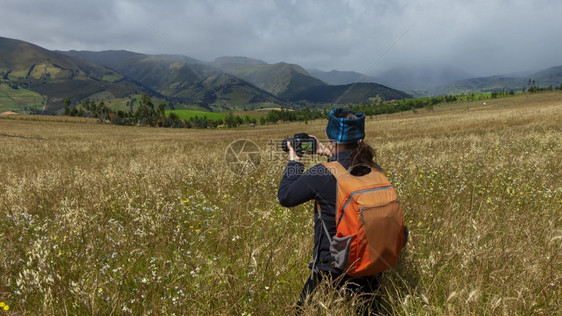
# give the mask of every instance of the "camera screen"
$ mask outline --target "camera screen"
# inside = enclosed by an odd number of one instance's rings
[[[303,143],[302,141],[301,148],[304,150],[308,151],[312,151],[313,149],[313,142],[311,141],[304,141]]]

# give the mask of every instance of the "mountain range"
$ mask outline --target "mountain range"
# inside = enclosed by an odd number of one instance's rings
[[[51,112],[62,111],[66,97],[75,105],[86,99],[102,99],[107,100],[128,98],[133,101],[139,94],[146,93],[174,107],[194,107],[217,111],[248,108],[288,106],[292,107],[319,106],[333,103],[337,99],[341,104],[369,102],[369,98],[379,96],[383,98],[397,99],[408,98],[409,94],[374,83],[370,83],[360,89],[354,89],[338,99],[337,91],[346,91],[351,84],[345,86],[330,85],[311,75],[300,66],[286,63],[270,64],[244,57],[223,57],[211,62],[205,62],[185,56],[169,55],[150,55],[120,50],[96,52],[86,51],[51,51],[27,42],[0,37],[0,81],[4,95],[29,90],[44,97],[42,109]],[[333,99],[323,98],[317,93],[329,94]]]
[[[348,84],[352,82],[376,82],[408,93],[418,97],[424,96],[451,95],[474,93],[480,93],[507,90],[519,91],[532,85],[543,87],[553,86],[558,88],[562,83],[562,66],[556,66],[543,70],[482,77],[476,77],[461,69],[445,65],[434,65],[430,66],[391,69],[373,76],[364,75],[357,72],[333,70],[329,72],[324,72],[314,69],[308,71],[312,74],[327,83],[336,84]]]
[[[538,72],[507,76],[495,76],[483,78],[474,78],[468,73],[458,68],[434,65],[430,67],[393,69],[374,76],[365,75],[355,72],[334,70],[327,72],[314,69],[307,70],[299,65],[281,62],[273,64],[246,57],[220,57],[211,62],[180,55],[151,55],[121,50],[95,52],[91,51],[51,51],[24,41],[0,37],[0,91],[6,99],[17,100],[10,95],[29,91],[42,97],[42,109],[51,112],[61,112],[67,97],[73,106],[85,100],[98,99],[110,100],[119,99],[133,101],[143,92],[175,108],[195,108],[216,111],[286,106],[295,108],[309,106],[320,107],[338,104],[360,104],[382,99],[387,100],[408,98],[414,95],[432,95],[471,91],[489,91],[505,89],[520,89],[527,86],[529,78],[533,78],[537,85],[559,85],[562,81],[562,65]],[[21,107],[25,102],[16,103]]]
[[[114,71],[83,60],[73,59],[65,56],[22,41],[0,38],[0,83],[4,85],[3,94],[7,94],[11,90],[27,89],[48,97],[48,102],[45,106],[61,107],[65,98],[71,96],[77,100],[87,98],[100,92],[105,91],[116,97],[124,97],[133,93],[147,93],[156,94],[156,92],[139,85],[128,78]]]

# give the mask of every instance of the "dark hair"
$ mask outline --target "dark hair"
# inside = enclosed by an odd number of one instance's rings
[[[355,114],[355,112],[348,110],[344,111],[343,111],[335,113],[334,115],[339,118],[353,119],[357,119],[357,117]]]
[[[351,158],[352,166],[363,164],[363,165],[367,165],[378,170],[382,170],[380,166],[376,162],[376,153],[375,149],[370,146],[363,140],[356,143],[346,144],[345,148],[352,151]]]

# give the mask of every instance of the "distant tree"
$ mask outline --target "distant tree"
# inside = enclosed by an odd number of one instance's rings
[[[95,112],[96,110],[96,105],[95,101],[91,100],[93,101],[90,101],[87,108],[85,109],[90,112]]]
[[[126,103],[129,105],[130,109],[130,113],[133,114],[134,112],[134,103],[136,102],[136,98],[132,98]]]
[[[242,119],[238,114],[235,118],[237,125],[242,125],[244,123]]]
[[[105,118],[106,115],[108,111],[103,100],[101,101],[100,101],[96,107],[95,112],[95,116],[99,118]]]
[[[158,126],[162,126],[165,124],[166,120],[165,108],[165,104],[161,103],[158,106],[158,111],[157,116],[158,116],[157,120],[158,122]]]
[[[144,93],[145,94],[142,94],[140,102],[142,102],[140,103],[149,107],[154,107],[154,105],[151,100],[150,96],[148,94]]]
[[[147,94],[143,94],[139,102],[139,106],[133,115],[136,122],[141,125],[155,126],[158,120],[158,116],[154,108],[154,104],[152,102],[150,98]]]
[[[163,126],[166,127],[172,127],[176,128],[185,126],[183,124],[183,123],[177,114],[173,112],[170,112],[168,117],[166,119]]]
[[[67,116],[70,114],[70,106],[71,102],[69,98],[67,98],[69,97],[65,98],[64,103],[64,115]]]
[[[227,127],[231,128],[236,127],[238,126],[238,122],[236,120],[232,111],[231,110],[225,119],[224,122],[225,123]]]
[[[452,95],[449,95],[445,96],[445,102],[447,102],[448,103],[457,101],[457,97]]]

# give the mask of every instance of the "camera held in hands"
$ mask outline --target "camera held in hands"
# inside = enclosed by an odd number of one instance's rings
[[[287,147],[287,142],[289,142],[295,151],[298,156],[302,156],[304,154],[312,154],[316,153],[317,149],[317,143],[315,138],[310,136],[306,133],[296,133],[293,138],[288,138],[284,139],[282,143],[282,147],[283,151],[288,152],[289,150],[288,145]]]

